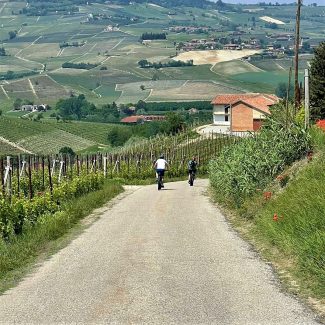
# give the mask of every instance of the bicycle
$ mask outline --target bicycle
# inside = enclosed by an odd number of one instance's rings
[[[161,190],[161,188],[164,188],[163,179],[163,177],[162,172],[158,172],[157,170],[158,178],[157,180],[158,190]]]
[[[195,178],[195,172],[194,171],[190,171],[189,174],[190,174],[189,181],[189,185],[192,186],[193,186]]]

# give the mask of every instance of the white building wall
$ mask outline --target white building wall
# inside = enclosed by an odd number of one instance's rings
[[[229,107],[228,116],[228,121],[225,121],[225,105],[214,105],[213,110],[213,124],[216,125],[225,126],[229,126],[230,128],[231,120],[230,109]]]
[[[253,110],[253,118],[256,119],[265,119],[266,117],[266,115],[256,110]]]

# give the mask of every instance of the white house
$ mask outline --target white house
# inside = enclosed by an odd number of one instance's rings
[[[221,94],[216,96],[211,103],[213,106],[213,124],[224,131],[257,131],[261,126],[264,120],[270,113],[269,107],[275,104],[280,100],[275,95],[255,93],[247,93],[243,94]]]

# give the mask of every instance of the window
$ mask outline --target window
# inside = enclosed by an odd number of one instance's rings
[[[230,106],[228,105],[227,104],[224,108],[225,112],[225,115],[228,115],[229,114],[229,110]]]
[[[228,122],[229,120],[229,116],[227,115],[225,115],[225,122]]]

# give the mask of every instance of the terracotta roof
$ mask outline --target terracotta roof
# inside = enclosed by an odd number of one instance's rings
[[[161,115],[132,115],[134,116],[129,116],[122,119],[121,122],[124,123],[137,123],[139,120],[144,121],[149,121],[164,120],[165,118],[165,116]]]
[[[139,119],[140,120],[143,120],[143,116],[139,116],[141,115],[137,116],[130,116],[126,117],[121,120],[122,123],[137,123]]]
[[[210,104],[221,105],[234,105],[239,102],[245,103],[252,107],[267,113],[269,113],[269,106],[273,105],[279,101],[278,97],[274,95],[270,94],[252,93],[246,93],[242,94],[225,94],[217,95]]]

